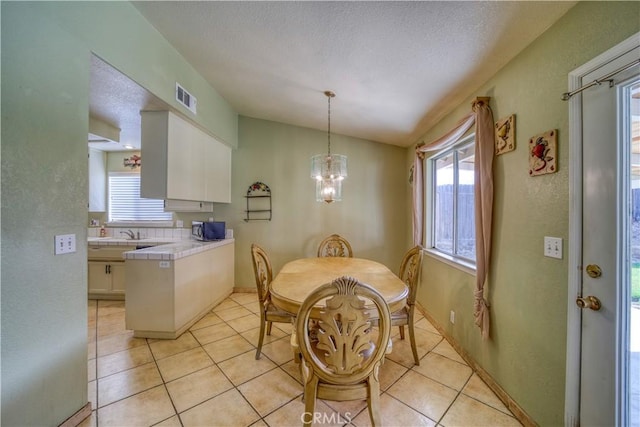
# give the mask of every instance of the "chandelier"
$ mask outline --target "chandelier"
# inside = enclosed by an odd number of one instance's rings
[[[334,201],[340,201],[342,198],[342,182],[347,176],[347,156],[338,154],[331,154],[330,127],[331,105],[331,98],[335,97],[335,93],[328,91],[324,92],[328,99],[328,129],[327,133],[328,141],[328,147],[327,154],[320,154],[312,156],[311,161],[311,177],[316,180],[316,201],[330,203]]]

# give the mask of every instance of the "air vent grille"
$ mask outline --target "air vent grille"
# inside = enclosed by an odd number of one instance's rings
[[[184,89],[180,84],[176,82],[176,100],[187,108],[195,114],[196,114],[197,99],[191,94]]]

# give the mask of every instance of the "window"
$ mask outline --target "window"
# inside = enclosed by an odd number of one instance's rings
[[[462,141],[454,147],[438,153],[429,159],[427,167],[431,172],[430,181],[425,188],[431,195],[429,207],[426,211],[430,217],[431,233],[429,240],[432,248],[439,252],[465,262],[475,264],[475,230],[474,207],[474,135]]]
[[[172,212],[164,212],[164,201],[162,200],[140,198],[140,174],[123,172],[115,173],[109,173],[108,185],[109,199],[108,218],[109,222],[136,221],[172,221]]]

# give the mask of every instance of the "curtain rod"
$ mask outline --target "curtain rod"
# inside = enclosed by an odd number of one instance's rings
[[[565,92],[562,96],[561,100],[565,101],[569,100],[572,96],[585,90],[595,85],[600,85],[604,81],[611,81],[607,79],[609,79],[615,75],[628,69],[636,65],[640,64],[640,59],[633,61],[606,75],[594,80],[590,83],[583,86],[570,92]]]

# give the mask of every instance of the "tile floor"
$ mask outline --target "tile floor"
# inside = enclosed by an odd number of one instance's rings
[[[124,301],[89,300],[88,333],[89,399],[94,410],[83,426],[299,426],[304,408],[300,378],[289,344],[290,325],[274,324],[272,335],[265,338],[261,360],[254,360],[259,328],[257,296],[253,294],[234,293],[175,341],[133,338],[132,331],[125,330]],[[392,329],[393,349],[381,369],[381,409],[384,426],[517,426],[521,425],[493,393],[424,317],[418,316],[416,330],[420,366],[414,366],[409,342],[399,339],[398,328]],[[318,425],[369,426],[370,422],[364,401],[343,402],[317,401]]]

